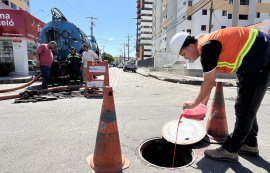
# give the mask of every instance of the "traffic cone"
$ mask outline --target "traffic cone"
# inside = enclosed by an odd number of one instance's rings
[[[204,137],[205,141],[212,143],[222,143],[227,139],[228,133],[227,118],[226,120],[225,106],[223,92],[222,82],[217,82],[213,101],[212,102],[211,110],[210,111],[210,115],[208,116],[207,125],[206,123],[207,134],[205,138]]]
[[[117,124],[116,117],[114,101],[112,87],[106,86],[104,89],[103,101],[98,130],[96,139],[96,143],[95,147],[94,154],[87,157],[86,160],[88,164],[91,168],[93,172],[98,172],[102,173],[105,172],[107,173],[116,172],[129,167],[130,162],[122,155],[121,150],[119,137]]]

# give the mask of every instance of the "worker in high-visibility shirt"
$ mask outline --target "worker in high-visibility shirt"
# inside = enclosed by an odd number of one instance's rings
[[[79,84],[81,80],[80,72],[81,62],[82,64],[82,59],[79,54],[76,53],[76,49],[73,47],[70,48],[70,53],[67,58],[66,60],[69,66],[69,72],[70,80],[70,84],[74,84],[75,82]]]
[[[238,161],[238,153],[242,153],[251,155],[258,156],[259,152],[257,139],[258,131],[258,126],[256,116],[258,110],[261,102],[269,85],[270,78],[269,74],[270,70],[270,37],[258,30],[246,27],[232,27],[224,29],[215,32],[200,36],[197,39],[184,32],[176,34],[171,40],[170,44],[172,52],[185,58],[192,61],[196,60],[200,57],[203,70],[203,76],[204,80],[197,96],[193,101],[186,101],[183,105],[183,109],[190,109],[194,108],[201,103],[204,99],[210,95],[211,91],[215,84],[216,75],[216,71],[224,73],[236,72],[238,81],[238,90],[235,106],[236,121],[233,133],[230,135],[220,148],[205,151],[205,156],[212,159],[217,160]]]

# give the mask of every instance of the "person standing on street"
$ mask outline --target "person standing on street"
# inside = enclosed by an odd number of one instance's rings
[[[80,69],[82,61],[82,59],[79,55],[79,54],[76,53],[76,49],[73,47],[72,47],[68,50],[70,50],[70,54],[68,55],[67,60],[66,60],[69,66],[69,72],[70,80],[70,84],[74,84],[74,82],[80,83]]]
[[[58,85],[59,69],[59,64],[60,58],[57,54],[57,53],[55,49],[51,49],[53,54],[53,61],[51,66],[50,77],[49,84],[48,82],[48,87],[53,87],[51,86],[57,87]]]
[[[224,160],[233,162],[238,161],[238,153],[242,153],[251,155],[258,156],[259,152],[257,140],[258,131],[258,127],[256,115],[269,84],[270,78],[270,37],[263,33],[255,29],[246,27],[231,27],[200,36],[196,39],[185,32],[178,33],[171,39],[170,46],[172,52],[192,61],[197,60],[200,55],[200,58],[203,70],[203,79],[204,79],[197,97],[192,101],[186,101],[183,105],[183,109],[190,109],[194,108],[202,102],[206,97],[210,95],[211,91],[215,84],[216,72],[217,71],[224,73],[236,72],[238,81],[237,83],[238,91],[235,106],[236,122],[232,133],[223,144],[220,148],[205,151],[205,156],[211,159],[223,161]]]
[[[83,73],[83,81],[85,84],[86,78],[87,62],[90,61],[96,61],[94,60],[98,59],[98,55],[94,52],[91,50],[89,50],[89,45],[87,44],[83,44],[83,51],[84,49],[82,60],[81,70]]]
[[[37,67],[41,67],[40,68],[42,75],[42,89],[47,89],[48,87],[48,83],[50,79],[50,70],[53,60],[53,54],[51,50],[51,49],[55,49],[57,45],[56,42],[52,41],[47,44],[40,44],[35,53],[37,61],[36,64]]]

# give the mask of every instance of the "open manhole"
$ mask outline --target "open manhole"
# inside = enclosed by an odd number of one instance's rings
[[[162,138],[152,138],[142,143],[139,148],[139,152],[140,158],[144,161],[149,165],[156,167],[165,168],[172,168],[174,151],[174,144],[169,142]],[[181,168],[188,166],[194,162],[195,158],[195,153],[189,146],[177,145],[176,150],[175,156],[174,169]]]

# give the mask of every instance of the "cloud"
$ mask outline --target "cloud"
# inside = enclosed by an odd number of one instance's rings
[[[109,42],[110,41],[114,40],[114,37],[110,37],[112,38],[109,38]]]

